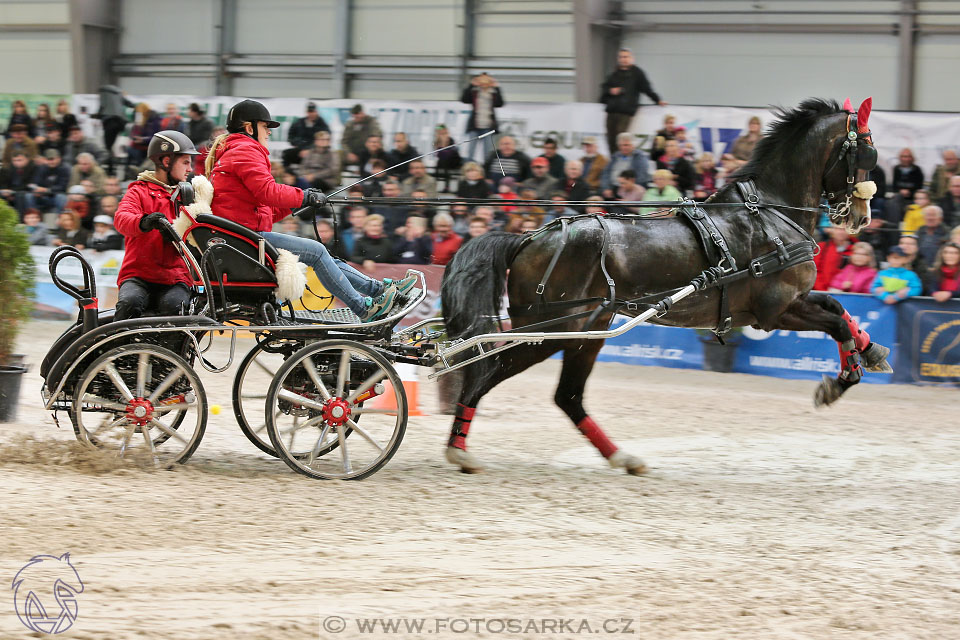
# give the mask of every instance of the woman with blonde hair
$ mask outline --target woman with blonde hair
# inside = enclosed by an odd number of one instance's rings
[[[140,102],[134,108],[134,123],[130,133],[130,143],[126,163],[128,172],[130,166],[139,167],[147,158],[147,150],[151,140],[161,129],[159,116],[145,102]]]
[[[471,161],[463,165],[461,171],[463,178],[459,181],[456,196],[459,198],[487,198],[490,193],[490,188],[485,179],[485,172],[481,165],[475,162]]]
[[[869,294],[871,285],[877,273],[875,252],[872,246],[866,242],[857,242],[852,246],[848,264],[837,273],[830,282],[828,290],[833,292],[860,293]]]

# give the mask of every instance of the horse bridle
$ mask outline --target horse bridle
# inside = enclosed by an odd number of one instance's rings
[[[857,123],[857,115],[848,112],[846,126],[847,131],[838,155],[823,175],[823,190],[828,202],[827,213],[832,223],[840,225],[849,214],[856,182],[856,170],[864,170],[868,172],[875,168],[877,163],[877,151],[872,142],[872,134],[870,130],[859,133]],[[833,200],[837,197],[836,193],[828,191],[825,183],[826,179],[840,162],[845,160],[847,167],[846,187],[843,201],[836,205],[832,205]]]

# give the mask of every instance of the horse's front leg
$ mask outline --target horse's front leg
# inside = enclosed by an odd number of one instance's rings
[[[872,342],[868,334],[860,328],[856,322],[836,299],[823,293],[811,293],[804,297],[794,300],[780,317],[777,328],[792,330],[820,330],[831,336],[838,344],[841,367],[839,375],[834,379],[826,375],[818,387],[814,399],[815,406],[829,405],[836,401],[846,390],[859,382],[862,376],[861,355],[868,371],[892,372],[892,367],[885,361],[890,349]]]

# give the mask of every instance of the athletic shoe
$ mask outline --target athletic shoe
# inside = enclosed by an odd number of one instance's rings
[[[365,300],[367,307],[365,314],[360,316],[361,322],[371,322],[381,318],[388,314],[394,303],[396,293],[393,289],[389,289],[375,299],[367,297]]]
[[[385,286],[385,290],[391,286],[395,288],[398,294],[405,295],[419,282],[419,278],[409,270],[408,270],[404,278],[397,280],[386,278],[383,281]]]

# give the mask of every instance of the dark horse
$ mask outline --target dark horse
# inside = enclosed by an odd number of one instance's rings
[[[541,296],[537,290],[562,240],[558,224],[530,236],[491,232],[466,244],[448,265],[442,285],[443,312],[449,338],[458,339],[495,331],[503,293],[508,290],[512,327],[523,327],[596,308],[610,289],[599,258],[605,247],[606,269],[615,284],[617,299],[630,300],[679,289],[713,265],[693,224],[682,216],[656,219],[633,216],[607,217],[583,216],[570,221],[562,250]],[[782,110],[749,160],[710,201],[722,205],[707,209],[740,269],[755,258],[776,251],[775,236],[784,243],[810,246],[823,193],[833,208],[833,219],[855,233],[869,222],[869,201],[876,187],[865,179],[877,160],[867,124],[871,102],[866,100],[857,114],[835,102],[810,98],[794,110]],[[764,330],[816,330],[828,333],[840,346],[841,372],[837,378],[824,377],[814,398],[817,405],[830,404],[861,378],[861,358],[868,371],[890,371],[887,348],[874,343],[832,296],[811,292],[817,271],[809,251],[798,264],[758,277],[745,277],[727,285],[726,315],[734,326],[751,326]],[[583,409],[584,386],[604,341],[596,339],[572,339],[520,345],[464,367],[462,387],[446,458],[466,472],[479,471],[481,465],[466,450],[466,438],[478,401],[497,384],[562,350],[563,364],[555,401],[612,466],[637,474],[645,472],[643,461],[618,449]],[[716,286],[688,296],[652,322],[663,325],[712,329],[718,327],[721,294]],[[577,331],[608,328],[613,313],[602,308],[587,328],[583,316],[549,326],[545,331]],[[740,183],[754,185],[759,208],[748,209]],[[544,302],[587,300],[580,307],[550,308]],[[621,309],[619,313],[634,316],[639,312]]]

